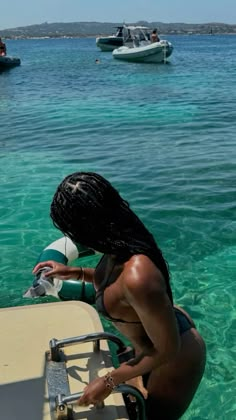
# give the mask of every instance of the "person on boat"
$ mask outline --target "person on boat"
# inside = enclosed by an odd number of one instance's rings
[[[157,33],[157,29],[154,29],[152,32],[151,37],[151,41],[152,43],[157,42],[161,41],[160,40],[160,39]]]
[[[2,40],[0,37],[0,56],[5,56],[7,53],[6,45]]]
[[[52,267],[44,276],[58,276],[65,280],[71,278],[77,278],[93,283],[96,291],[96,306],[98,311],[113,323],[123,336],[127,337],[134,349],[134,356],[104,376],[97,378],[88,384],[78,402],[81,407],[95,404],[106,399],[116,386],[133,379],[142,377],[147,391],[146,400],[147,420],[178,420],[190,405],[204,372],[206,356],[205,344],[190,316],[182,309],[174,305],[167,263],[153,236],[119,193],[104,177],[92,172],[76,172],[66,177],[57,188],[51,204],[51,217],[55,226],[75,243],[80,243],[87,247],[103,254],[96,268],[70,267],[54,261],[41,262],[35,266],[33,273],[46,266]]]

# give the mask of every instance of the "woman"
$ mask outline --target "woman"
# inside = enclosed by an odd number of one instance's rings
[[[105,376],[97,378],[88,385],[78,403],[83,406],[103,401],[117,385],[142,376],[147,390],[146,408],[148,420],[179,419],[186,410],[192,400],[203,375],[205,363],[205,345],[192,320],[182,309],[174,307],[167,264],[153,237],[140,220],[109,182],[98,174],[87,172],[78,172],[66,177],[58,187],[51,205],[51,217],[56,227],[75,242],[102,253],[103,256],[95,269],[75,267],[68,267],[52,261],[41,262],[34,268],[34,272],[46,265],[53,269],[45,275],[50,276],[60,276],[64,279],[75,278],[93,282],[96,290],[96,300],[97,310],[111,320],[119,331],[130,340],[135,351],[135,356]]]

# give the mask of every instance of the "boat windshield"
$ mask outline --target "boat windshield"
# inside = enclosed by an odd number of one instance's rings
[[[115,27],[117,28],[116,35],[118,37],[123,37],[123,26],[118,26],[120,27]]]
[[[145,43],[150,43],[150,28],[142,26],[124,26],[123,32],[124,36],[124,42],[134,41],[132,42],[136,45],[138,45],[140,42]]]

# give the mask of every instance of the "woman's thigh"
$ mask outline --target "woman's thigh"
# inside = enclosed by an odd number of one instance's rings
[[[146,419],[149,420],[176,420],[180,419],[184,412],[183,408],[180,404],[180,407],[177,402],[174,403],[169,401],[168,398],[163,398],[163,397],[158,400],[158,399],[151,396],[149,396],[146,402]]]
[[[193,328],[185,332],[181,337],[181,349],[178,355],[173,361],[151,373],[147,382],[148,398],[146,405],[147,407],[147,416],[148,420],[172,420],[179,419],[187,409],[192,400],[201,380],[204,372],[206,355],[205,345],[203,340],[196,330]]]

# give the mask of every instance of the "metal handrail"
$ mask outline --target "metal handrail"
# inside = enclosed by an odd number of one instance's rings
[[[116,387],[111,393],[116,393],[129,394],[135,397],[138,405],[138,410],[137,414],[138,416],[138,420],[146,420],[146,413],[145,402],[143,397],[141,393],[136,387],[129,385],[125,384],[121,384]],[[83,395],[83,392],[79,392],[77,393],[71,394],[67,396],[59,394],[56,398],[55,404],[57,413],[60,413],[61,418],[66,417],[67,409],[67,404],[75,402]],[[104,401],[96,405],[96,409],[100,409],[104,407]]]
[[[113,342],[118,345],[118,353],[125,352],[126,346],[119,337],[111,333],[105,332],[100,332],[98,333],[93,333],[69,338],[58,340],[54,338],[50,340],[49,344],[50,350],[50,356],[51,360],[56,362],[60,361],[60,348],[70,346],[76,344],[88,342],[94,342],[94,351],[97,352],[100,350],[100,340],[109,340]]]
[[[94,343],[93,349],[97,352],[100,351],[100,340],[109,340],[117,344],[118,348],[117,352],[118,354],[123,352],[126,350],[126,346],[119,337],[111,333],[105,332],[101,332],[97,333],[94,333],[58,340],[54,338],[49,341],[50,352],[49,350],[50,355],[49,360],[56,362],[61,362],[60,353],[60,348],[66,347],[75,344],[90,342],[90,341]],[[59,420],[69,419],[71,412],[71,407],[67,405],[76,401],[83,395],[83,392],[67,395],[58,394],[55,400],[55,407],[57,418]],[[130,385],[124,384],[119,384],[111,393],[116,393],[129,394],[135,397],[138,409],[137,416],[138,414],[138,420],[146,420],[146,416],[145,401],[141,392],[135,387]],[[101,402],[96,405],[96,409],[100,409],[104,407],[104,402]]]

